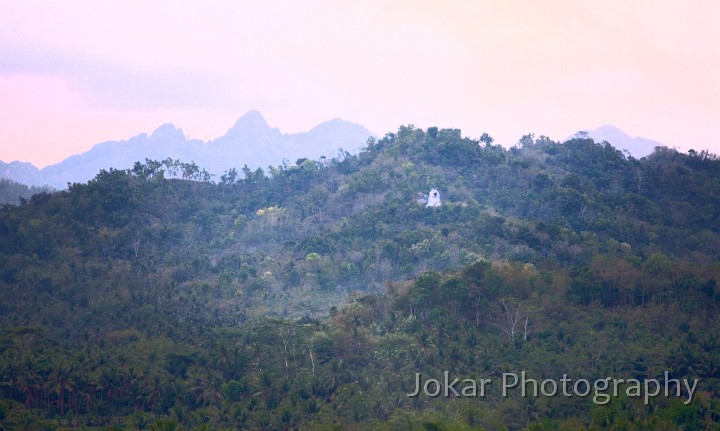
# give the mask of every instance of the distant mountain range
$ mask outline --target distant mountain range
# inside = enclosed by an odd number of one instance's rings
[[[142,161],[146,159],[163,160],[169,157],[186,162],[194,161],[201,167],[218,177],[224,172],[232,168],[240,168],[246,164],[253,170],[259,167],[276,166],[286,160],[292,163],[299,158],[318,159],[323,156],[330,157],[335,156],[341,148],[353,153],[365,144],[371,133],[363,126],[337,118],[320,124],[306,132],[285,135],[277,128],[270,127],[259,112],[251,110],[239,119],[224,136],[206,142],[188,139],[182,130],[171,124],[162,125],[151,134],[142,133],[127,140],[101,142],[87,152],[69,157],[57,164],[40,169],[28,162],[14,161],[10,163],[0,162],[0,178],[6,178],[30,186],[48,185],[63,190],[69,182],[86,182],[94,177],[102,169],[114,168],[119,169],[131,168],[136,161]],[[643,158],[663,143],[639,137],[632,137],[612,125],[605,125],[586,133],[597,142],[607,141],[617,149],[626,150],[635,158]]]
[[[598,142],[606,141],[619,150],[627,150],[633,157],[638,159],[646,156],[653,152],[654,148],[658,146],[665,146],[662,143],[652,140],[640,137],[632,137],[616,127],[611,125],[604,125],[588,132],[589,137]]]
[[[284,159],[292,163],[300,157],[316,159],[335,156],[340,148],[353,153],[365,144],[371,133],[365,127],[340,119],[334,119],[320,124],[307,132],[292,134],[281,133],[279,129],[270,127],[259,112],[252,110],[240,118],[225,135],[208,142],[188,139],[182,130],[171,124],[162,125],[150,135],[143,133],[124,141],[110,141],[97,144],[87,152],[69,157],[58,164],[39,169],[30,163],[17,161],[7,163],[0,161],[0,176],[27,185],[48,185],[61,189],[65,188],[68,182],[86,182],[94,177],[102,169],[114,168],[119,169],[131,168],[136,161],[143,161],[147,159],[163,160],[169,157],[187,162],[194,161],[201,167],[218,176],[232,168],[240,168],[246,164],[252,169],[281,165]]]

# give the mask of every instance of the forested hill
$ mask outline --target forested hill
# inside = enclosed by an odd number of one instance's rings
[[[23,200],[29,199],[32,195],[44,192],[51,192],[54,190],[47,186],[43,187],[29,186],[4,178],[0,178],[0,205],[9,203],[12,204],[19,204]]]
[[[584,265],[600,254],[643,262],[652,256],[714,263],[720,255],[720,161],[706,152],[684,154],[662,147],[643,160],[628,159],[613,147],[581,137],[562,143],[525,135],[518,146],[506,151],[485,134],[482,142],[462,137],[459,130],[401,128],[377,141],[371,139],[359,155],[340,154],[331,160],[299,160],[293,165],[270,167],[268,171],[230,170],[214,183],[197,165],[174,161],[138,163],[132,171],[102,171],[88,184],[74,184],[65,192],[37,195],[23,205],[3,207],[0,217],[3,280],[11,286],[28,285],[25,294],[44,285],[50,294],[67,288],[69,299],[90,301],[100,292],[98,280],[116,295],[133,284],[169,290],[162,300],[181,301],[207,290],[217,303],[213,313],[237,317],[250,307],[256,315],[296,316],[322,314],[353,291],[380,291],[387,281],[407,279],[428,270],[459,268],[482,259],[517,261],[539,265],[550,260],[566,265]],[[444,206],[429,209],[417,203],[417,196],[433,188],[439,189]]]
[[[458,130],[404,126],[378,140],[371,139],[358,155],[343,153],[332,159],[299,159],[293,165],[228,171],[214,182],[197,165],[170,160],[138,162],[132,170],[101,171],[92,181],[0,209],[0,343],[3,396],[13,424],[24,417],[71,425],[71,417],[89,424],[130,423],[168,416],[186,428],[203,423],[202,414],[217,427],[294,428],[323,418],[324,423],[403,420],[397,412],[442,411],[465,426],[519,429],[543,418],[525,405],[494,400],[483,407],[413,401],[401,396],[409,381],[388,382],[386,373],[412,372],[412,364],[437,371],[450,363],[468,372],[499,372],[510,364],[542,372],[541,361],[557,361],[557,367],[578,371],[601,363],[605,370],[648,375],[671,364],[678,376],[702,376],[706,402],[716,402],[719,345],[717,325],[720,242],[720,160],[706,152],[680,153],[663,147],[639,161],[582,135],[563,143],[527,135],[511,150],[494,144],[487,134],[479,140],[464,138]],[[499,320],[511,309],[531,319],[534,344],[520,343]],[[590,424],[588,404],[567,404],[558,419]],[[671,346],[686,349],[689,356],[662,354],[651,360],[645,351],[656,345],[656,336]],[[685,413],[700,421],[717,421],[717,413],[675,412],[672,405],[661,405],[669,410],[662,425]],[[440,190],[443,206],[427,209],[417,198],[435,188]],[[645,422],[645,410],[619,405],[620,417]],[[505,409],[496,421],[478,419],[499,406]],[[486,361],[473,360],[476,349],[489,352]],[[380,405],[372,404],[386,392],[395,398]],[[585,331],[603,334],[598,346]],[[19,376],[29,367],[33,374],[22,383]],[[385,376],[381,383],[368,380],[375,374]],[[413,414],[409,424],[426,420]],[[663,312],[674,316],[662,323]],[[620,357],[625,348],[633,357]]]

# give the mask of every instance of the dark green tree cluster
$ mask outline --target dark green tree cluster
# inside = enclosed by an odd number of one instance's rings
[[[151,312],[133,317],[135,327],[95,329],[62,338],[63,328],[39,325],[2,326],[0,365],[5,426],[11,429],[28,420],[36,427],[119,427],[123,429],[145,429],[171,425],[188,429],[428,429],[617,429],[718,429],[720,405],[715,395],[720,388],[720,320],[720,294],[715,285],[720,269],[679,261],[654,259],[636,267],[639,280],[683,279],[686,283],[666,286],[667,292],[645,296],[645,302],[602,304],[602,296],[588,304],[577,298],[575,286],[596,271],[595,264],[574,271],[551,264],[544,268],[520,263],[477,263],[453,273],[428,272],[413,281],[389,284],[386,294],[352,295],[350,302],[323,321],[307,318],[292,321],[263,319],[241,325],[211,326],[180,320],[171,313]],[[641,398],[621,394],[605,404],[594,403],[591,397],[521,397],[517,392],[503,398],[500,389],[501,373],[521,371],[537,379],[585,378],[662,378],[666,370],[673,379],[701,379],[692,403],[682,397],[656,397],[646,406]],[[458,377],[494,380],[482,398],[409,396],[417,373],[439,379],[447,369]],[[657,264],[665,265],[659,275]]]

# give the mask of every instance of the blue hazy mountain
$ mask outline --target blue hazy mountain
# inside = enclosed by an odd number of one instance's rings
[[[112,168],[119,169],[131,168],[135,162],[147,159],[163,160],[169,157],[187,162],[194,161],[209,172],[218,176],[229,169],[240,168],[246,164],[252,169],[280,165],[285,159],[291,163],[302,157],[314,159],[335,156],[340,148],[353,153],[365,144],[371,134],[365,127],[340,119],[334,119],[320,124],[305,133],[285,134],[278,129],[270,127],[260,113],[253,110],[242,116],[224,136],[206,142],[188,139],[182,130],[171,124],[162,125],[151,134],[142,133],[127,140],[101,142],[87,152],[69,157],[57,164],[38,169],[30,163],[17,161],[9,163],[0,161],[0,176],[28,185],[49,185],[56,188],[65,188],[68,182],[85,182],[93,178],[99,170]]]
[[[600,142],[607,141],[614,147],[620,150],[626,150],[634,157],[638,159],[646,156],[653,152],[654,148],[658,146],[665,146],[662,143],[652,140],[640,137],[632,137],[616,127],[611,125],[604,125],[588,132],[588,136],[596,142]]]

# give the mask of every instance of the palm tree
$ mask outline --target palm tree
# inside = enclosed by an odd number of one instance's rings
[[[36,418],[26,411],[22,411],[14,420],[11,425],[13,425],[11,429],[19,431],[31,431],[35,429]]]
[[[51,389],[57,396],[57,404],[60,411],[60,415],[64,417],[65,411],[65,398],[66,394],[73,394],[75,390],[74,374],[74,366],[69,364],[64,360],[58,360],[54,365],[50,375]]]
[[[25,395],[25,408],[29,410],[35,399],[36,389],[39,388],[38,377],[33,368],[32,367],[32,363],[28,364],[26,362],[25,366],[21,369],[21,373],[17,380],[17,384],[22,393]]]
[[[8,415],[8,410],[9,410],[8,406],[4,402],[0,401],[0,431],[5,431],[10,429],[13,424]]]
[[[143,412],[135,412],[130,418],[131,423],[135,428],[140,430],[145,429],[153,425],[150,422],[152,417],[150,414]]]
[[[204,373],[197,373],[193,376],[190,390],[196,394],[196,403],[200,404],[202,402],[203,406],[218,404],[223,398],[222,386],[224,381],[219,373],[209,370]]]
[[[223,343],[213,349],[212,360],[215,367],[220,370],[224,377],[225,373],[229,366],[230,360],[230,353],[228,349],[226,344]]]
[[[179,423],[173,418],[162,418],[164,419],[159,419],[149,426],[150,431],[179,431],[182,429]]]
[[[3,367],[0,371],[0,386],[8,388],[8,398],[13,398],[14,392],[15,387],[17,386],[17,382],[19,374],[20,373],[18,364],[17,355],[13,355],[11,354],[7,361],[3,361],[5,362]]]

